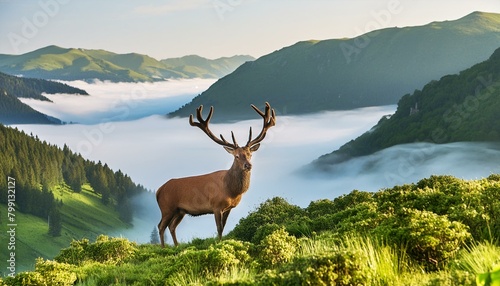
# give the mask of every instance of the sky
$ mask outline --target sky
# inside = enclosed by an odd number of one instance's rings
[[[79,1],[74,0],[0,0],[0,54],[21,54],[49,45],[56,45],[67,48],[103,49],[117,53],[139,53],[162,59],[194,54],[214,59],[219,57],[243,54],[259,57],[300,41],[352,37],[380,28],[424,25],[433,21],[455,20],[475,11],[500,13],[500,1],[496,0],[305,0],[173,0],[166,1],[98,0]]]

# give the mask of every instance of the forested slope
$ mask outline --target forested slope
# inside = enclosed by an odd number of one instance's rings
[[[58,147],[41,141],[36,137],[31,136],[12,128],[6,127],[0,124],[0,174],[0,186],[7,186],[7,177],[13,177],[16,181],[16,185],[19,195],[16,201],[21,211],[28,212],[40,202],[37,198],[43,195],[42,190],[49,190],[54,187],[66,183],[76,194],[82,190],[82,185],[88,183],[99,196],[104,204],[113,204],[118,208],[122,208],[124,215],[132,211],[127,202],[129,198],[141,192],[146,192],[145,188],[134,183],[131,178],[120,171],[113,171],[105,164],[93,162],[85,159],[80,155],[75,154],[66,145],[62,150]],[[7,199],[6,188],[0,188],[0,202],[5,204]],[[36,212],[31,212],[36,215]]]
[[[17,77],[9,75],[0,72],[0,123],[7,124],[61,124],[60,120],[46,115],[35,110],[29,106],[21,102],[18,98],[30,98],[45,101],[51,101],[46,97],[42,93],[54,94],[57,93],[88,95],[86,91],[66,85],[66,84],[39,79]]]
[[[342,146],[338,150],[323,156],[316,160],[313,165],[320,167],[341,162],[353,157],[371,154],[382,149],[399,144],[418,142],[447,143],[465,141],[500,141],[500,77],[500,48],[493,53],[489,59],[457,74],[444,76],[439,81],[432,81],[424,86],[422,90],[417,90],[411,94],[404,95],[399,102],[395,115],[384,117],[369,131]]]

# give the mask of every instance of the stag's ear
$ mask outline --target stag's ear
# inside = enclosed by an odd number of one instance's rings
[[[254,145],[250,148],[250,151],[254,152],[258,150],[260,146],[260,143],[258,143]]]
[[[234,149],[226,146],[223,146],[223,147],[228,153],[233,154],[234,153]]]

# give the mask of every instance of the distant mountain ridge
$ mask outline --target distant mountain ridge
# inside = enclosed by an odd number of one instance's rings
[[[66,84],[38,79],[17,77],[5,74],[0,72],[0,123],[9,125],[12,124],[59,124],[63,123],[59,119],[46,115],[35,110],[29,106],[21,102],[18,98],[31,98],[44,101],[51,101],[46,97],[41,94],[46,93],[51,94],[60,93],[88,95],[86,91],[66,85]]]
[[[319,41],[303,41],[261,57],[254,61],[245,63],[232,73],[220,79],[207,90],[177,111],[170,115],[175,116],[188,116],[198,105],[214,106],[219,117],[224,116],[230,120],[250,118],[253,114],[248,106],[253,103],[258,104],[268,101],[282,114],[300,114],[328,110],[343,110],[371,106],[395,104],[403,94],[413,91],[431,80],[439,78],[447,74],[452,74],[485,60],[500,46],[500,14],[475,12],[457,20],[431,23],[417,27],[389,28],[371,32],[352,39],[335,39]]]
[[[159,61],[149,56],[136,53],[118,54],[103,50],[64,48],[52,45],[21,55],[0,55],[0,71],[10,74],[44,79],[75,80],[93,81],[95,79],[116,82],[133,82],[156,81],[174,78],[218,78],[231,72],[244,62],[254,60],[252,56],[237,56],[212,60],[196,56],[190,56],[172,59],[167,59]]]
[[[444,76],[438,81],[432,81],[424,86],[422,90],[416,90],[412,95],[408,94],[402,97],[394,115],[384,117],[370,130],[359,137],[345,144],[332,153],[324,155],[313,162],[312,167],[328,170],[330,166],[346,161],[352,158],[371,154],[386,148],[401,144],[419,142],[443,143],[460,142],[500,142],[500,116],[498,110],[500,110],[500,48],[498,48],[489,59],[462,71],[458,74]]]

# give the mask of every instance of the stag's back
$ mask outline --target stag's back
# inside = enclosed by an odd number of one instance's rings
[[[224,195],[224,191],[223,178],[228,171],[224,170],[203,175],[174,179],[169,180],[157,190],[156,195],[157,201],[162,213],[178,209],[182,210],[187,213],[193,215],[197,215],[213,213],[214,203],[220,201]]]

